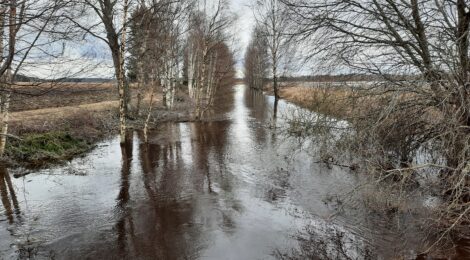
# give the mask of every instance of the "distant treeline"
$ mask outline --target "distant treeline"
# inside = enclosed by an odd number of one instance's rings
[[[404,75],[376,75],[354,74],[341,74],[337,75],[312,75],[308,76],[286,77],[284,76],[279,78],[279,81],[284,82],[293,82],[297,81],[308,82],[340,82],[363,81],[382,81],[388,78],[396,80],[403,80],[416,78],[416,76]]]
[[[62,82],[79,83],[83,82],[84,83],[98,83],[109,82],[113,81],[113,79],[105,78],[69,78],[53,79],[55,80],[49,79],[43,79],[35,77],[31,77],[23,75],[17,74],[19,75],[16,75],[15,81],[20,82]]]

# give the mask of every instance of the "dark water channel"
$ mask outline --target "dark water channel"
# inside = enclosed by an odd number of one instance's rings
[[[99,144],[96,149],[84,157],[75,159],[66,165],[38,171],[19,178],[12,177],[23,169],[0,170],[0,192],[2,203],[0,210],[0,258],[67,259],[273,259],[279,254],[299,255],[299,259],[307,258],[330,259],[388,259],[396,257],[414,259],[423,248],[421,229],[411,224],[414,216],[407,215],[385,219],[371,214],[357,203],[344,213],[337,213],[342,202],[334,199],[338,195],[342,196],[355,187],[360,180],[355,174],[337,167],[329,168],[312,162],[311,156],[299,151],[297,143],[285,137],[272,127],[272,102],[270,98],[239,85],[234,88],[233,99],[228,98],[217,107],[218,120],[213,122],[166,124],[152,133],[150,143],[145,145],[139,132],[134,133],[129,143],[121,146],[117,138]],[[281,101],[279,105],[278,115],[294,106]],[[396,229],[394,222],[401,222],[404,229]],[[459,256],[466,256],[463,245]],[[283,124],[283,119],[278,119],[276,124]],[[302,249],[310,252],[302,254]]]

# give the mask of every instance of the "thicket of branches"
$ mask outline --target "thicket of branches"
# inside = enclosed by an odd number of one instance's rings
[[[202,7],[197,8],[192,14],[190,22],[189,34],[186,45],[186,52],[185,67],[188,85],[188,91],[195,103],[195,115],[197,119],[201,119],[213,103],[218,86],[228,79],[233,78],[235,74],[233,66],[234,64],[234,59],[228,48],[227,43],[229,37],[227,30],[234,20],[228,9],[228,2],[220,0],[210,3],[204,2]]]
[[[0,156],[3,155],[8,135],[8,125],[10,98],[17,73],[23,69],[34,72],[43,80],[49,76],[60,78],[56,75],[41,75],[45,71],[57,70],[61,77],[73,77],[73,71],[85,73],[94,69],[85,67],[86,57],[66,57],[67,45],[100,41],[108,47],[107,52],[98,54],[111,62],[119,99],[119,114],[121,142],[125,142],[129,117],[143,116],[141,107],[144,97],[151,97],[146,100],[149,105],[145,115],[147,128],[155,101],[156,92],[160,88],[163,93],[163,103],[167,109],[173,109],[177,88],[182,90],[183,81],[188,82],[190,95],[193,101],[195,118],[199,119],[210,109],[217,89],[234,76],[234,58],[229,46],[229,28],[234,20],[225,1],[213,1],[208,5],[206,1],[190,0],[164,1],[146,0],[112,0],[48,1],[0,1],[0,77],[1,81],[0,114]],[[131,89],[137,89],[137,101],[134,107],[131,93]],[[137,88],[130,88],[129,75],[137,81]],[[192,75],[191,80],[184,79],[184,75]]]
[[[265,83],[265,80],[268,76],[269,59],[268,58],[268,44],[265,36],[261,30],[262,30],[258,25],[253,31],[251,35],[251,40],[246,50],[244,62],[245,79],[245,83],[250,87],[258,90],[262,90]]]
[[[470,55],[469,51],[470,5],[466,0],[409,0],[405,1],[347,0],[281,0],[284,14],[297,26],[283,35],[301,43],[307,61],[315,64],[318,71],[372,75],[375,80],[349,90],[349,94],[340,97],[349,99],[346,109],[355,111],[346,113],[352,135],[347,146],[362,159],[362,165],[365,172],[376,173],[383,179],[388,176],[403,183],[416,180],[421,173],[426,172],[439,176],[440,184],[438,189],[445,202],[438,223],[446,226],[446,232],[459,227],[464,231],[470,220]],[[307,133],[325,123],[325,121],[301,123]],[[256,58],[252,56],[249,61]]]
[[[228,4],[223,1],[209,3],[196,1],[160,1],[147,6],[143,4],[133,12],[131,22],[131,43],[129,47],[130,57],[129,67],[131,76],[135,77],[138,83],[138,94],[136,110],[138,115],[144,92],[150,91],[151,107],[154,98],[155,88],[159,85],[163,91],[163,102],[166,108],[173,109],[175,97],[178,88],[182,90],[183,82],[187,83],[187,92],[194,106],[194,114],[196,119],[201,119],[206,111],[212,106],[217,89],[227,82],[231,82],[235,74],[233,54],[229,48],[228,43],[229,37],[227,28],[232,25],[233,19],[228,10]],[[150,108],[147,114],[147,120],[145,126],[147,128],[151,110]]]

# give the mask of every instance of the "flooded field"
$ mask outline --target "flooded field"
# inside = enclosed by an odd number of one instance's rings
[[[23,174],[25,169],[1,169],[0,193],[2,202],[0,209],[0,259],[32,258],[39,259],[268,259],[286,256],[302,259],[310,258],[329,259],[389,259],[394,258],[417,259],[419,253],[426,249],[426,229],[415,224],[415,218],[424,217],[411,212],[384,217],[380,214],[373,214],[362,206],[360,193],[349,193],[362,181],[358,175],[342,168],[313,163],[310,155],[299,150],[299,144],[272,127],[272,99],[239,85],[234,87],[233,100],[220,105],[216,111],[219,119],[212,122],[165,124],[152,134],[149,145],[144,143],[140,132],[133,133],[129,143],[121,146],[117,137],[101,143],[90,153],[63,166],[35,171],[23,177],[14,178],[13,174]],[[283,126],[282,114],[295,107],[280,100],[277,125]],[[456,259],[467,257],[466,245],[461,244]],[[342,203],[343,197],[349,197],[348,203]]]

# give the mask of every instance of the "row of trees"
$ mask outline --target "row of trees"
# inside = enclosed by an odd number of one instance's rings
[[[223,80],[234,76],[234,62],[233,55],[228,45],[227,28],[234,22],[225,1],[213,1],[208,5],[206,1],[192,0],[91,0],[69,1],[61,0],[51,1],[9,0],[0,2],[0,78],[1,82],[0,111],[1,134],[0,143],[0,157],[3,153],[8,135],[8,121],[10,97],[17,73],[23,70],[31,70],[53,64],[66,68],[66,63],[71,60],[63,57],[69,43],[102,41],[107,47],[107,54],[111,59],[119,97],[120,136],[123,143],[126,137],[127,121],[131,113],[139,117],[142,113],[142,104],[144,96],[150,96],[150,104],[147,116],[148,120],[158,86],[162,89],[164,106],[171,110],[174,106],[176,91],[183,81],[187,81],[192,99],[195,104],[195,117],[200,119],[213,102],[216,90]],[[129,75],[137,80],[137,103],[133,107],[132,102]],[[74,69],[83,73],[94,68],[86,68],[87,64],[77,64],[84,67]],[[184,80],[184,76],[192,78]]]
[[[204,8],[193,15],[190,21],[190,30],[186,48],[187,58],[185,63],[185,67],[187,72],[188,90],[195,103],[195,115],[197,119],[200,119],[213,103],[217,88],[225,80],[229,77],[234,77],[235,73],[233,68],[234,60],[232,55],[225,42],[229,40],[227,36],[224,32],[232,23],[233,19],[228,12],[228,3],[221,0],[208,6],[204,1]]]
[[[250,87],[257,90],[263,90],[264,84],[268,74],[269,60],[268,55],[268,49],[266,37],[264,36],[261,28],[258,25],[253,31],[251,36],[251,40],[246,50],[245,55],[244,63],[245,77],[245,83]]]
[[[213,105],[215,95],[218,88],[235,76],[233,54],[227,44],[230,37],[226,33],[234,20],[228,10],[228,3],[224,1],[211,2],[211,3],[195,1],[172,1],[168,0],[148,5],[143,4],[133,13],[130,50],[131,56],[129,66],[131,74],[135,77],[138,83],[136,114],[140,114],[140,105],[144,96],[143,92],[150,92],[150,108],[146,114],[145,131],[148,127],[155,90],[158,85],[163,89],[163,103],[166,108],[173,109],[177,88],[183,81],[187,83],[187,91],[194,106],[194,115],[196,119],[201,119],[206,111]]]
[[[365,169],[383,174],[394,173],[406,180],[414,180],[407,175],[415,169],[423,169],[440,173],[441,191],[447,202],[442,217],[451,228],[466,225],[470,220],[470,15],[470,4],[464,0],[408,0],[404,1],[344,0],[269,0],[264,6],[262,19],[258,19],[258,27],[253,33],[253,39],[248,49],[245,60],[248,83],[258,89],[263,78],[272,77],[275,94],[276,87],[278,51],[283,42],[295,41],[305,54],[304,61],[317,64],[317,68],[340,73],[354,73],[373,76],[376,84],[365,84],[362,89],[356,89],[361,96],[378,101],[371,104],[365,114],[349,119],[354,128],[356,153],[364,156]],[[297,26],[275,26],[287,17]],[[272,67],[266,74],[265,59],[259,57],[260,53],[269,59]],[[425,153],[439,154],[423,161]],[[310,122],[308,126],[316,126]]]
[[[267,78],[272,78],[271,83],[275,101],[274,104],[274,118],[277,114],[277,106],[279,98],[279,79],[291,67],[294,56],[293,46],[295,45],[295,37],[289,32],[297,26],[292,23],[286,8],[280,0],[267,0],[269,1],[259,2],[254,6],[254,13],[256,21],[256,25],[252,33],[250,42],[245,53],[245,81],[250,87],[258,90],[263,89]]]

